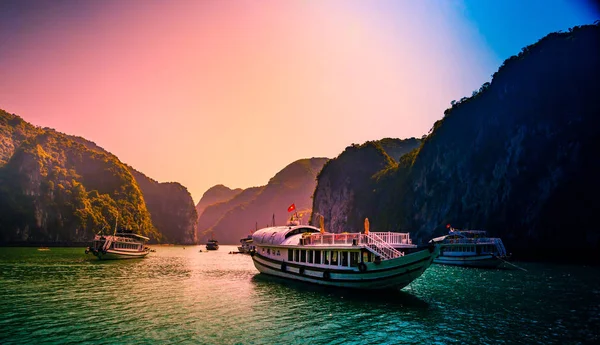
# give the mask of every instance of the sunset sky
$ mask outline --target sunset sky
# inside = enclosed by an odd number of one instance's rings
[[[242,1],[225,0],[207,1],[19,1],[0,1],[0,108],[20,116],[32,124],[87,138],[147,175],[161,182],[176,181],[187,187],[197,203],[205,190],[216,184],[243,188],[267,184],[269,178],[294,160],[309,157],[335,157],[350,144],[390,137],[422,137],[453,100],[468,96],[490,78],[504,60],[549,33],[600,19],[599,12],[592,2],[551,0],[395,1]]]

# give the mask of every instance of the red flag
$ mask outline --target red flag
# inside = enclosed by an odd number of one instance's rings
[[[295,209],[295,204],[293,204],[289,206],[287,210],[289,212],[291,212],[295,210],[296,208]]]
[[[449,224],[448,223],[446,227],[449,228],[452,226]]]

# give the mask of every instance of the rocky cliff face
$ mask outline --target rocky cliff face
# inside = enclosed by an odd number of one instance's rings
[[[157,212],[158,218],[151,216],[147,206],[154,210],[155,201],[178,193],[149,193],[145,197],[133,175],[137,175],[144,186],[149,183],[144,176],[120,162],[118,158],[85,139],[66,135],[47,128],[34,127],[17,116],[0,111],[0,243],[31,242],[88,242],[98,232],[112,233],[117,221],[120,228],[128,228],[150,237],[156,242],[164,237],[152,222],[157,223],[168,237],[173,238],[172,224],[177,224],[176,228],[183,233],[194,233],[195,215],[191,198],[182,186],[175,187],[179,192],[177,200],[170,205],[171,209]],[[186,223],[186,217],[193,217],[188,229],[177,222]],[[192,204],[192,212],[182,210],[174,205],[188,206]],[[171,223],[163,225],[162,216],[169,217]]]
[[[600,233],[596,228],[595,212],[600,208],[598,197],[600,192],[598,150],[600,146],[600,100],[600,85],[597,81],[600,69],[600,25],[573,28],[569,32],[551,34],[503,63],[490,84],[486,83],[470,97],[453,103],[453,107],[445,111],[445,117],[436,123],[420,148],[402,157],[398,166],[382,170],[376,179],[362,182],[374,191],[364,206],[353,207],[337,217],[348,217],[351,213],[375,215],[372,229],[410,231],[415,238],[425,241],[446,231],[444,226],[449,223],[458,228],[481,228],[503,238],[508,250],[522,257],[543,258],[588,258],[600,248]],[[362,223],[357,222],[345,225],[344,230],[356,229]],[[320,182],[316,194],[320,193]]]
[[[199,218],[207,207],[211,205],[227,201],[231,199],[241,192],[242,192],[242,188],[231,189],[221,184],[212,187],[207,190],[203,195],[201,199],[196,206],[197,213]]]
[[[251,200],[246,199],[242,202],[227,210],[213,226],[204,232],[209,233],[222,243],[238,244],[240,238],[245,237],[249,232],[254,230],[258,222],[258,228],[262,228],[270,224],[274,214],[276,224],[285,224],[289,216],[287,209],[293,202],[298,212],[305,215],[304,219],[306,222],[310,213],[311,203],[311,197],[316,184],[316,177],[328,158],[312,158],[299,160],[290,164],[271,178],[266,186],[250,190],[247,196],[255,195]],[[237,201],[242,201],[241,196]],[[205,215],[209,208],[204,211]],[[232,203],[227,206],[235,205]]]
[[[396,165],[395,160],[387,153],[389,152],[399,159],[402,155],[419,146],[420,140],[412,138],[407,140],[393,139],[387,139],[348,147],[338,157],[327,162],[318,176],[318,186],[315,191],[313,202],[313,215],[311,219],[312,224],[318,227],[318,216],[323,214],[327,231],[334,232],[348,231],[357,224],[361,224],[369,214],[365,212],[367,208],[365,201],[370,199],[373,192],[370,186],[369,181],[375,178],[378,172]],[[355,228],[351,231],[357,231],[362,228]],[[383,149],[383,143],[388,150]]]
[[[256,198],[263,190],[264,186],[259,187],[253,187],[243,190],[232,198],[228,200],[207,206],[198,221],[198,231],[200,235],[199,240],[203,242],[210,238],[212,234],[211,230],[223,217],[226,214],[231,210],[239,206],[245,205]],[[249,231],[254,229],[248,229]]]
[[[129,167],[129,169],[137,182],[143,195],[148,210],[151,216],[152,222],[162,236],[162,242],[178,244],[193,244],[198,243],[196,228],[197,213],[191,196],[188,190],[180,184],[175,182],[164,183],[160,183]]]

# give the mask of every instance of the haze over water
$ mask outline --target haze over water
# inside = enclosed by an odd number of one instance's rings
[[[106,344],[129,343],[184,344],[254,344],[329,343],[338,344],[389,343],[439,344],[454,343],[512,343],[535,344],[590,343],[600,341],[600,272],[598,268],[520,263],[528,272],[516,270],[483,270],[432,265],[423,276],[400,292],[350,291],[289,282],[259,275],[249,256],[227,254],[236,247],[223,245],[217,252],[198,252],[202,247],[166,247],[159,247],[146,259],[99,262],[83,254],[83,248],[54,248],[45,252],[32,248],[1,248],[0,260],[0,344]]]

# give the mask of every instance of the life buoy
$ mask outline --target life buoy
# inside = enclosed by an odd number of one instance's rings
[[[287,268],[287,266],[285,262],[284,261],[281,265],[281,270],[282,272],[286,272]]]
[[[299,273],[300,275],[304,275],[305,268],[304,267],[300,267],[299,269]]]
[[[358,265],[358,268],[360,272],[365,272],[367,271],[367,267],[365,263],[364,262],[360,262]]]
[[[328,280],[332,279],[331,278],[330,273],[329,271],[324,271],[323,274],[323,279]]]

